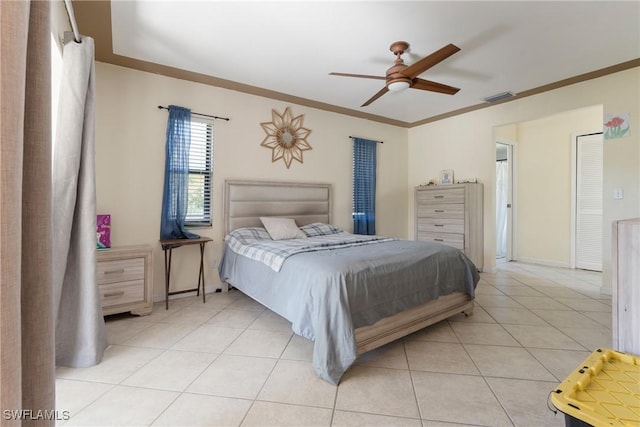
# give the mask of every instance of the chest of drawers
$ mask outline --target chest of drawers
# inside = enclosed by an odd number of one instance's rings
[[[128,312],[138,315],[146,315],[151,313],[153,304],[152,299],[152,248],[148,246],[125,246],[97,251],[97,279],[101,304],[104,315]]]
[[[484,256],[483,247],[483,186],[479,183],[436,186],[418,186],[415,191],[415,236],[416,240],[434,241],[461,249],[473,261],[480,272],[483,267]]]

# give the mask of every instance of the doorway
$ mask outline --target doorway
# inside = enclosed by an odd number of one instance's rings
[[[513,144],[506,142],[496,142],[496,258],[497,262],[505,262],[513,260],[513,156]]]

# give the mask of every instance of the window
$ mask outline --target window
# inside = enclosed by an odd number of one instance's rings
[[[358,234],[371,235],[375,234],[375,207],[376,185],[376,150],[377,142],[359,138],[353,138],[353,184],[352,205],[353,233]]]
[[[192,115],[191,122],[191,139],[189,151],[189,168],[188,191],[187,213],[185,221],[185,225],[190,226],[209,226],[212,222],[211,206],[212,184],[213,146],[213,127],[212,123],[202,118]]]

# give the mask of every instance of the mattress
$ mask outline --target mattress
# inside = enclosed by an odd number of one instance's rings
[[[288,257],[277,272],[264,263],[238,254],[226,245],[219,267],[220,278],[292,323],[292,329],[297,334],[314,341],[313,366],[319,376],[333,384],[337,384],[344,373],[354,362],[357,354],[355,329],[373,324],[379,320],[455,292],[466,292],[472,299],[479,275],[475,266],[460,250],[432,242],[397,240],[386,240],[359,246],[335,247],[294,254]]]

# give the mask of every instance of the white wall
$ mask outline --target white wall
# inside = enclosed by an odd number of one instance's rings
[[[221,255],[223,232],[222,204],[224,179],[261,179],[279,181],[321,182],[333,184],[333,223],[347,230],[351,229],[351,135],[383,140],[378,146],[377,227],[378,234],[407,238],[409,189],[407,185],[408,133],[406,129],[214,87],[138,71],[98,62],[96,66],[96,168],[98,213],[110,213],[112,217],[112,246],[148,244],[154,247],[154,299],[164,298],[164,257],[158,241],[164,167],[165,133],[168,111],[156,109],[158,105],[180,105],[198,112],[231,118],[230,122],[216,121],[214,131],[214,227],[196,230],[200,234],[215,239],[206,249],[206,283],[209,288],[218,286],[219,280],[215,266]],[[271,163],[271,150],[260,146],[265,134],[259,123],[271,121],[271,108],[281,113],[289,105],[294,115],[304,114],[304,127],[312,129],[308,140],[313,149],[304,152],[304,163],[293,162],[288,170],[282,161]],[[172,290],[192,288],[196,285],[199,256],[197,247],[185,247],[174,251],[172,269]]]
[[[441,169],[454,169],[456,178],[475,177],[485,185],[484,215],[485,265],[488,270],[495,270],[495,146],[494,127],[546,117],[557,113],[602,104],[604,114],[630,113],[631,136],[625,138],[605,141],[604,152],[604,231],[603,288],[610,287],[611,224],[614,220],[640,216],[640,67],[491,107],[409,129],[409,186],[413,187],[438,174]],[[610,197],[615,187],[623,187],[626,199],[613,202]],[[414,235],[413,200],[409,198],[409,235]],[[556,244],[550,240],[549,245]]]

